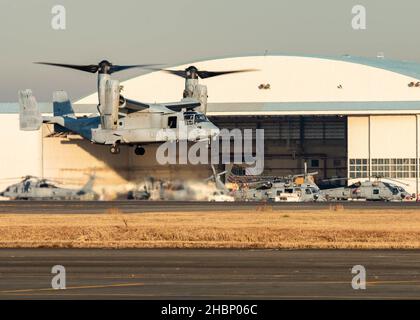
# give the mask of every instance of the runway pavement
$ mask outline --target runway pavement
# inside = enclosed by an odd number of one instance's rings
[[[420,251],[405,251],[401,250],[383,251],[304,250],[298,251],[256,250],[218,250],[146,249],[138,250],[58,249],[2,249],[0,253],[0,299],[181,299],[326,299],[420,299]],[[354,290],[351,285],[352,277],[351,269],[355,265],[364,265],[367,273],[367,290]],[[63,265],[66,269],[66,290],[55,290],[51,288],[51,268],[55,265]]]
[[[5,213],[40,213],[63,214],[69,213],[74,214],[84,214],[88,213],[99,214],[104,213],[107,209],[116,208],[125,213],[162,212],[212,211],[217,210],[225,211],[234,210],[254,210],[258,207],[264,205],[271,206],[273,210],[286,210],[290,211],[303,210],[327,209],[332,205],[340,204],[346,209],[373,209],[377,210],[392,209],[402,210],[413,209],[420,209],[420,203],[414,202],[373,202],[361,201],[302,203],[281,203],[241,202],[221,202],[177,201],[0,201],[0,214]]]

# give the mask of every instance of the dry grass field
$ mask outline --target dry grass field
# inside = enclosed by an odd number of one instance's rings
[[[111,209],[99,215],[4,214],[0,216],[0,247],[60,247],[91,248],[276,248],[301,249],[308,248],[356,248],[360,249],[381,248],[420,248],[420,210],[406,210],[402,211],[390,210],[322,210],[290,212],[272,211],[270,207],[256,207],[254,211],[218,212],[158,213],[124,214],[115,209]]]

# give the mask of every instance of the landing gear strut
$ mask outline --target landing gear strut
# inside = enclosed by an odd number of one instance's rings
[[[118,154],[120,153],[120,149],[118,145],[119,144],[114,144],[116,145],[112,145],[110,148],[111,155],[112,154]]]
[[[141,156],[145,154],[145,150],[144,148],[140,146],[136,146],[135,151],[134,151],[136,155],[141,155]]]

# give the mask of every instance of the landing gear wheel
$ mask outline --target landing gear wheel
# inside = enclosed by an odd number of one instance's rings
[[[137,146],[135,149],[135,154],[137,155],[141,155],[141,156],[145,154],[145,149],[142,147]]]
[[[110,147],[110,150],[111,154],[119,154],[120,152],[120,148],[118,147],[120,146],[114,145]]]

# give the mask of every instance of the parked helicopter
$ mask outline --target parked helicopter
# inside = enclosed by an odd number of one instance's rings
[[[206,200],[214,196],[210,193],[215,189],[208,189],[206,185],[201,181],[189,180],[179,180],[181,179],[169,180],[156,179],[153,177],[147,177],[135,188],[129,191],[127,195],[127,200],[174,200],[183,201]]]
[[[303,174],[294,175],[283,177],[268,177],[264,176],[258,177],[242,177],[231,174],[229,170],[217,173],[213,164],[212,166],[213,175],[206,180],[213,180],[217,188],[224,194],[233,196],[237,201],[262,201],[285,202],[303,202],[322,201],[323,199],[320,195],[320,190],[314,182],[313,176],[318,172],[308,173],[305,162],[305,169]],[[231,181],[235,187],[230,189],[222,182],[220,176],[227,175],[227,180]]]
[[[53,93],[53,117],[42,116],[31,90],[24,90],[19,92],[20,115],[20,130],[38,130],[43,122],[56,125],[62,130],[76,133],[93,143],[110,145],[110,153],[115,154],[120,153],[120,144],[135,146],[135,155],[143,155],[145,151],[143,145],[168,141],[188,140],[192,141],[209,140],[218,135],[219,129],[205,117],[207,106],[207,87],[198,83],[198,78],[208,78],[238,72],[250,71],[248,70],[224,71],[215,72],[211,71],[200,71],[192,66],[184,70],[164,70],[170,73],[185,78],[185,88],[182,100],[178,102],[153,104],[140,102],[124,98],[120,93],[121,88],[118,80],[111,80],[111,74],[132,68],[149,67],[153,65],[115,65],[104,59],[99,64],[87,65],[76,65],[39,62],[39,64],[68,68],[91,73],[98,73],[97,86],[99,103],[97,107],[98,113],[85,117],[77,117],[66,92],[58,91]]]
[[[276,202],[306,202],[323,201],[324,199],[321,194],[318,186],[316,185],[313,177],[319,173],[315,172],[307,173],[307,165],[305,161],[304,166],[304,174],[293,175],[281,178],[277,178],[273,180],[271,191],[269,198],[269,200]]]
[[[92,190],[95,178],[93,174],[81,189],[73,189],[57,187],[54,183],[46,179],[36,177],[28,175],[19,182],[8,187],[2,192],[0,193],[0,197],[5,197],[14,200],[96,200],[100,197]]]
[[[321,193],[327,200],[356,200],[379,201],[408,201],[413,199],[413,196],[407,192],[404,188],[393,183],[382,181],[382,177],[373,177],[374,180],[359,181],[348,186],[322,190]],[[386,178],[386,180],[394,181],[392,179]],[[397,181],[398,184],[404,184],[401,182]]]

